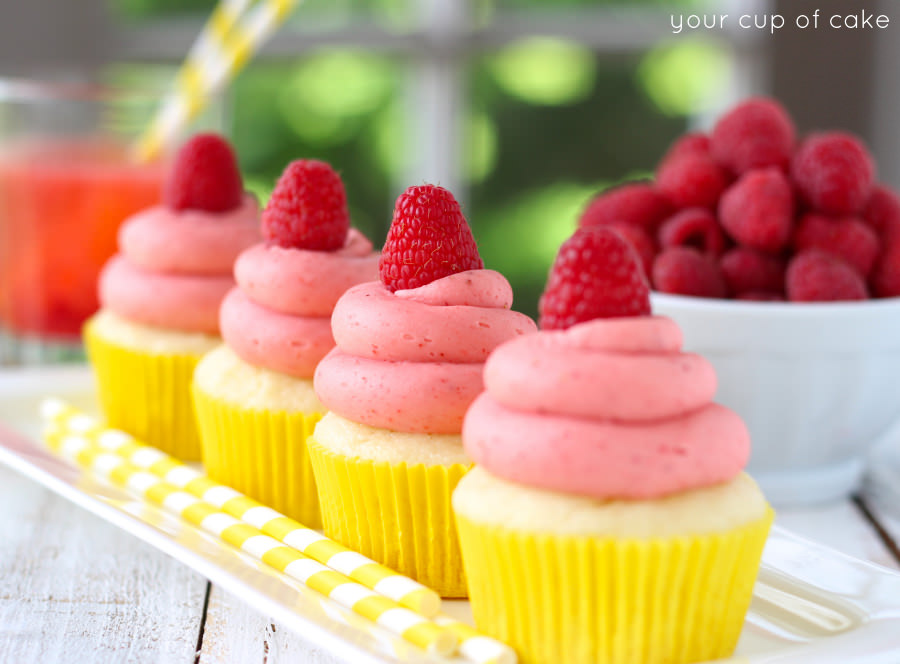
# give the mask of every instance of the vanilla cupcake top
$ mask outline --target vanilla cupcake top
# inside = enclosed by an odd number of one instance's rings
[[[493,475],[525,485],[600,499],[648,499],[725,482],[737,476],[749,460],[750,437],[739,415],[711,401],[717,388],[714,370],[704,357],[682,351],[682,333],[673,320],[649,315],[649,291],[636,255],[620,234],[606,229],[581,229],[562,246],[541,304],[541,332],[500,344],[485,365],[485,391],[466,413],[462,438],[468,455]]]
[[[223,297],[234,284],[231,265],[240,252],[259,240],[258,209],[255,198],[245,193],[232,149],[220,136],[201,133],[189,140],[178,152],[165,184],[162,203],[135,214],[123,223],[118,235],[119,252],[106,265],[100,275],[99,292],[102,307],[129,320],[151,326],[188,332],[218,334],[218,310]]]
[[[334,346],[330,323],[331,312],[340,295],[350,286],[376,278],[379,258],[369,240],[356,229],[351,228],[343,184],[338,174],[326,163],[314,160],[298,160],[289,164],[280,178],[262,216],[262,230],[265,240],[241,253],[233,267],[237,284],[223,300],[220,316],[222,335],[227,345],[246,363],[299,378],[310,379],[318,363]]]

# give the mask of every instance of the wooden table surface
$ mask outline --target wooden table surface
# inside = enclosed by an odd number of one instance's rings
[[[4,505],[0,518],[0,662],[76,662],[86,664],[106,662],[242,663],[297,662],[316,664],[338,664],[336,659],[312,645],[301,635],[289,632],[174,559],[0,465],[0,498]],[[900,520],[861,500],[848,500],[813,508],[778,510],[777,524],[857,557],[895,568],[900,567],[900,554],[895,543],[900,540]]]

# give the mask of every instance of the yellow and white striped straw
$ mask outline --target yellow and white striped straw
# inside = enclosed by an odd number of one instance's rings
[[[228,487],[215,483],[207,477],[153,447],[141,444],[126,432],[104,428],[98,420],[57,399],[46,399],[41,407],[42,417],[58,427],[57,436],[75,434],[85,438],[98,449],[118,455],[137,467],[144,469],[252,526],[360,583],[427,617],[434,617],[440,609],[440,599],[435,591],[336,543],[313,530],[260,504]],[[459,652],[466,659],[477,664],[514,664],[517,659],[513,650],[501,642],[481,634],[469,625],[440,613],[434,620],[459,637]]]
[[[276,28],[281,25],[300,0],[220,0],[194,44],[176,77],[172,92],[168,94],[150,124],[135,143],[135,155],[139,161],[149,161],[174,139],[181,128],[201,111],[210,97],[235,76]]]
[[[444,614],[440,614],[433,619],[437,624],[446,628],[454,633],[459,639],[458,651],[461,656],[467,660],[481,664],[517,664],[517,656],[514,650],[509,646],[497,640],[479,633],[471,626]]]
[[[145,498],[311,588],[426,651],[448,656],[456,650],[458,638],[452,630],[443,627],[360,584],[233,517],[151,473],[130,463],[120,456],[103,450],[85,436],[75,433],[66,435],[50,430],[47,441],[56,452],[117,485],[131,490]]]
[[[60,426],[64,433],[78,433],[105,451],[115,453],[141,469],[148,470],[173,485],[189,493],[321,563],[349,577],[355,581],[427,617],[433,617],[440,611],[440,596],[433,590],[329,539],[319,533],[232,489],[218,483],[176,459],[149,445],[142,445],[126,432],[103,428],[97,420],[57,400],[46,400],[42,406],[42,414],[47,420]]]

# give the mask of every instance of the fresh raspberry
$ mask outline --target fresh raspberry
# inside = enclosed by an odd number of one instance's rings
[[[698,154],[686,154],[663,162],[657,169],[657,186],[660,192],[667,197],[676,208],[700,207],[715,209],[720,196],[729,183],[725,171],[709,157]]]
[[[713,259],[692,247],[674,246],[664,249],[656,258],[653,265],[653,283],[656,290],[666,293],[704,297],[721,298],[726,296],[727,289],[719,267]]]
[[[673,143],[660,161],[660,163],[672,160],[687,155],[697,155],[706,157],[710,157],[710,138],[705,134],[698,132],[691,132],[683,135],[675,141]]]
[[[674,246],[692,246],[707,254],[716,255],[721,254],[725,246],[725,238],[714,216],[709,210],[702,208],[689,208],[677,213],[663,222],[658,233],[659,244],[663,248]]]
[[[842,260],[818,249],[807,249],[796,254],[789,263],[786,274],[786,287],[788,299],[792,301],[806,302],[827,301],[858,300],[867,299],[868,295],[864,281],[854,268]]]
[[[162,200],[167,207],[177,211],[192,209],[213,212],[225,212],[241,206],[243,195],[243,184],[233,150],[225,139],[215,134],[197,134],[187,141],[178,151],[163,187]]]
[[[749,291],[735,296],[735,300],[765,302],[784,302],[785,298],[783,294],[761,291]]]
[[[885,185],[876,185],[873,189],[870,197],[863,211],[863,220],[883,238],[894,237],[900,230],[900,197],[890,188]]]
[[[719,266],[730,292],[737,294],[738,298],[742,295],[754,293],[780,294],[784,292],[785,263],[781,258],[747,247],[738,246],[724,253],[719,261]]]
[[[794,205],[791,187],[785,175],[775,167],[746,173],[724,193],[719,205],[719,219],[726,232],[740,244],[769,252],[777,252],[787,245],[791,237]]]
[[[636,251],[641,261],[641,265],[648,280],[652,266],[652,263],[657,251],[656,244],[651,236],[648,232],[637,226],[621,221],[609,223],[604,225],[605,228],[609,228],[615,230],[627,240]]]
[[[663,219],[671,213],[671,207],[668,202],[651,183],[635,182],[621,185],[608,190],[595,197],[588,205],[579,219],[579,226],[604,225],[617,221],[627,222],[653,233]]]
[[[562,244],[550,272],[545,290],[539,301],[539,326],[543,329],[565,329],[578,323],[600,318],[650,315],[649,287],[635,250],[618,232],[604,227],[593,226],[579,229]]]
[[[314,160],[297,160],[290,163],[281,175],[262,215],[262,232],[265,239],[282,247],[324,251],[334,251],[344,246],[350,223],[344,187],[339,175],[325,162]]]
[[[883,250],[877,260],[870,276],[870,283],[872,291],[876,297],[893,297],[900,296],[900,235],[892,234],[886,238]]]
[[[869,286],[874,297],[897,297],[900,293],[900,233],[889,230],[882,238],[882,246],[881,253],[876,260],[872,272],[869,276]]]
[[[830,132],[813,135],[804,140],[794,157],[791,167],[791,174],[803,201],[816,211],[834,216],[854,215],[860,212],[871,194],[875,173],[875,167],[871,156],[860,140],[853,136],[842,132]]]
[[[765,98],[751,98],[735,106],[716,123],[711,135],[711,154],[716,161],[734,173],[740,175],[750,170],[772,166],[786,171],[791,159],[795,138],[795,129],[792,121],[785,109],[775,101]]]
[[[877,234],[861,220],[851,217],[831,218],[813,213],[809,213],[800,218],[794,236],[794,247],[798,250],[817,248],[844,260],[852,266],[864,277],[870,273],[881,247]]]
[[[391,291],[416,288],[455,273],[484,267],[471,231],[458,203],[450,192],[439,186],[426,184],[409,188],[397,198],[392,221],[379,263],[380,280]]]

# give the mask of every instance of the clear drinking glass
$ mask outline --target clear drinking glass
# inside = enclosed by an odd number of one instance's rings
[[[81,358],[81,324],[98,309],[96,282],[102,265],[115,252],[117,228],[126,217],[159,201],[165,166],[163,160],[138,164],[130,155],[130,144],[152,116],[161,96],[155,92],[112,88],[94,84],[0,79],[0,365],[53,362]]]

